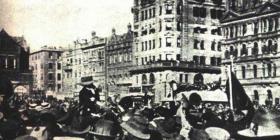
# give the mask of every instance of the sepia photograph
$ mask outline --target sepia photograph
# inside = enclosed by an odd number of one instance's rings
[[[0,0],[0,140],[280,140],[280,67],[280,49],[278,52],[278,41],[280,45],[280,0],[96,0]]]

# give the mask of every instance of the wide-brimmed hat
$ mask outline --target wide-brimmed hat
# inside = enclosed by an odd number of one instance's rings
[[[41,103],[42,110],[43,109],[49,109],[51,106],[48,102],[45,102]]]
[[[35,109],[37,105],[36,103],[30,103],[29,106],[30,111],[31,110],[35,110]]]
[[[98,120],[94,126],[94,130],[89,132],[92,134],[98,136],[104,137],[108,137],[113,138],[119,136],[120,132],[120,128],[118,124],[117,126],[117,123],[109,120],[99,119],[101,120]]]
[[[148,129],[149,124],[148,119],[141,115],[135,115],[127,121],[122,123],[121,122],[121,127],[125,130],[130,134],[133,135],[133,136],[138,138],[147,140],[150,139],[151,136],[149,128]]]
[[[175,118],[169,118],[167,119],[162,119],[154,120],[154,121],[156,125],[156,130],[163,136],[161,137],[168,138],[173,138],[175,139],[179,134],[180,128],[181,128],[179,124],[178,125]]]
[[[209,127],[205,129],[205,130],[209,136],[211,140],[227,140],[231,137],[230,136],[229,132],[224,129],[216,127]]]

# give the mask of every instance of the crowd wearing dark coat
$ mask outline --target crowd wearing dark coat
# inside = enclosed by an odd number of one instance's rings
[[[202,103],[200,97],[194,94],[188,99],[184,96],[181,102],[169,101],[159,104],[153,104],[151,99],[146,99],[139,103],[135,103],[132,97],[124,97],[119,101],[115,98],[107,98],[107,104],[100,102],[99,91],[94,85],[85,85],[79,94],[79,100],[58,100],[52,97],[46,98],[33,98],[26,96],[17,96],[8,92],[9,86],[0,87],[0,95],[4,95],[3,99],[0,103],[0,139],[8,140],[17,139],[37,139],[29,135],[34,131],[38,131],[43,127],[42,135],[44,139],[51,140],[57,137],[78,137],[90,140],[139,140],[143,139],[150,140],[193,140],[197,139],[202,140],[210,139],[212,135],[206,132],[206,127],[210,131],[217,129],[211,129],[212,126],[230,132],[233,136],[236,132],[235,127],[233,124],[235,118],[232,112],[227,105],[217,104]],[[7,85],[11,84],[8,80],[4,81],[0,81]],[[240,120],[244,118],[241,111]]]

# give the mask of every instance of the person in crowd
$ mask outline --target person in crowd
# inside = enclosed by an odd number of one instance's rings
[[[93,131],[89,132],[94,135],[94,140],[119,140],[121,135],[121,129],[119,123],[114,121],[103,119],[101,119],[97,121],[93,128]]]

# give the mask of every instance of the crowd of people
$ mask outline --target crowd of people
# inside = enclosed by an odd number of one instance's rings
[[[11,81],[1,79],[0,80],[0,140],[10,140],[14,139],[19,140],[47,140],[74,139],[97,140],[210,140],[226,140],[233,139],[236,134],[236,130],[247,125],[243,120],[245,115],[241,112],[234,116],[232,111],[227,104],[217,103],[203,103],[199,95],[194,93],[188,98],[184,96],[181,101],[168,101],[157,104],[153,103],[151,99],[147,99],[135,102],[132,97],[116,98],[108,98],[106,103],[100,101],[98,89],[91,83],[82,85],[83,89],[80,91],[78,100],[71,99],[59,100],[53,97],[42,98],[44,97],[37,98],[29,96],[19,96],[12,93]],[[233,122],[241,122],[238,124]]]

